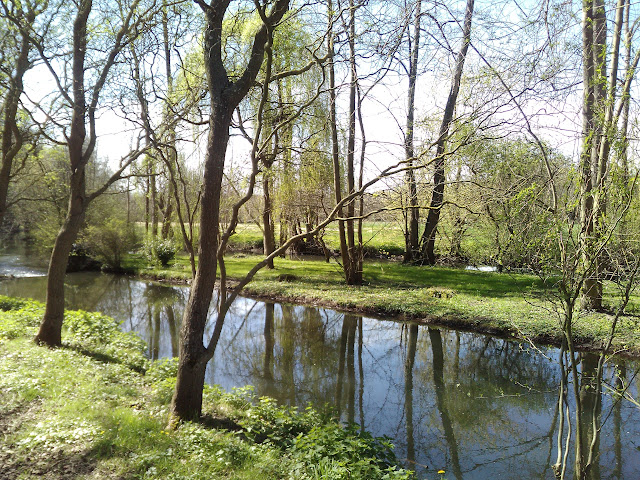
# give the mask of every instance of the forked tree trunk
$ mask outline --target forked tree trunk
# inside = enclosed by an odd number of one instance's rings
[[[263,25],[255,34],[251,55],[245,70],[235,82],[231,82],[224,67],[222,51],[222,25],[229,1],[218,2],[198,2],[206,17],[204,60],[211,103],[211,112],[203,181],[200,221],[199,263],[184,313],[180,336],[181,343],[176,386],[170,408],[170,425],[180,420],[194,420],[200,417],[202,409],[202,399],[206,366],[214,354],[224,321],[224,312],[219,313],[212,336],[207,346],[203,343],[203,339],[217,274],[217,263],[219,244],[220,197],[229,133],[233,111],[247,94],[253,85],[264,60],[266,45],[270,37],[267,26]],[[267,19],[272,26],[280,21],[289,7],[289,0],[276,0]]]

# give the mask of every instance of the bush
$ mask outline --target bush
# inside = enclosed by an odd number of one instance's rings
[[[310,470],[314,478],[329,478],[338,480],[365,479],[389,479],[405,480],[414,478],[412,472],[398,468],[395,464],[396,460],[391,443],[387,437],[374,437],[367,432],[360,432],[355,424],[344,427],[332,421],[323,425],[319,425],[313,428],[305,435],[300,435],[296,438],[291,451],[292,458],[298,461],[303,466],[300,470]]]
[[[65,318],[66,334],[63,338],[68,345],[82,350],[91,351],[95,355],[107,357],[111,361],[124,364],[137,371],[145,371],[147,366],[147,360],[145,356],[147,345],[135,332],[123,332],[120,328],[118,321],[101,313],[78,310],[76,311],[65,311]]]
[[[25,306],[28,302],[28,300],[0,295],[0,310],[2,311],[17,310]]]
[[[133,225],[122,220],[115,219],[111,219],[101,226],[90,225],[84,232],[83,239],[90,252],[105,265],[113,269],[120,269],[124,255],[135,248],[138,241]]]
[[[167,267],[172,259],[173,260],[177,252],[177,246],[169,239],[162,240],[154,239],[149,239],[145,244],[145,252],[149,261],[156,263],[160,263],[163,267]]]

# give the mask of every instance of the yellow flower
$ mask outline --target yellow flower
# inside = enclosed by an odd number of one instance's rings
[[[436,473],[440,474],[444,474],[446,472],[444,470],[440,470]]]

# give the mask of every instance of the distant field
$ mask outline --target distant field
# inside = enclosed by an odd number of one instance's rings
[[[399,224],[391,222],[364,222],[363,227],[363,241],[365,248],[369,248],[393,255],[400,255],[404,250],[404,239],[402,231]],[[257,246],[261,245],[263,236],[262,231],[256,224],[245,223],[237,225],[236,233],[231,239],[231,245],[253,245]],[[332,249],[339,249],[339,244],[338,227],[337,223],[333,223],[325,228],[323,238],[327,246]],[[279,236],[279,226],[276,224],[276,241]]]

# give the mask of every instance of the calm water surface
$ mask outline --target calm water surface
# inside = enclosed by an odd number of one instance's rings
[[[374,434],[392,437],[399,458],[418,472],[419,478],[440,478],[434,472],[443,467],[449,479],[553,479],[550,464],[555,462],[559,373],[555,348],[536,350],[519,343],[485,336],[350,315],[326,309],[265,303],[239,297],[224,327],[217,352],[207,371],[207,382],[227,388],[254,384],[257,395],[270,395],[286,405],[334,405],[344,421],[355,421]],[[151,359],[177,355],[177,334],[189,289],[99,273],[68,274],[66,296],[68,307],[101,311],[122,321],[123,329],[137,332],[148,342]],[[628,402],[613,402],[611,396],[603,393],[602,417],[604,421],[596,479],[640,479],[640,410]],[[0,293],[44,300],[45,277],[32,277],[0,280]],[[636,398],[640,383],[637,362],[619,360],[611,362],[604,380],[612,386],[617,380],[613,372],[618,371]],[[597,357],[583,355],[583,371],[594,370]],[[38,268],[24,266],[35,274]],[[0,256],[0,266],[7,261]]]

